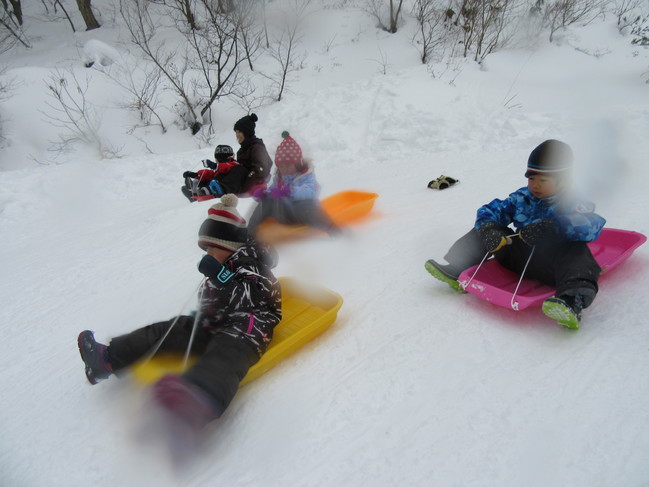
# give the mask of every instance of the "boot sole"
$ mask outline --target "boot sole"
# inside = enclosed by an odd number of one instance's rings
[[[577,330],[580,326],[580,319],[570,308],[563,304],[556,301],[547,300],[543,302],[542,310],[545,315],[554,320],[560,325],[571,330]]]
[[[425,264],[425,268],[432,276],[448,285],[453,289],[461,293],[465,293],[468,292],[463,289],[458,281],[446,275],[431,263],[428,260]]]

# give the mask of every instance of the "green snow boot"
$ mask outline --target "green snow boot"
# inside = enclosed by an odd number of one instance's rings
[[[554,296],[547,299],[543,302],[542,309],[543,313],[550,318],[555,320],[558,324],[569,329],[577,330],[580,326],[583,298],[580,296],[567,296],[558,297]]]
[[[459,271],[451,265],[443,265],[438,263],[432,259],[429,259],[425,264],[425,269],[435,278],[447,284],[453,289],[462,293],[466,293],[457,280],[461,271]]]

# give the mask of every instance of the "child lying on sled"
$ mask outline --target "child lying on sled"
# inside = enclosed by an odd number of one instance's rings
[[[237,163],[234,158],[234,152],[232,147],[228,145],[217,145],[214,152],[215,162],[208,159],[201,160],[205,169],[196,172],[190,171],[186,171],[182,174],[186,184],[181,189],[184,195],[188,198],[190,202],[194,201],[193,197],[201,195],[210,195],[209,184],[214,180],[227,174]]]
[[[303,158],[301,148],[288,132],[284,130],[282,134],[283,140],[276,150],[275,159],[277,171],[271,184],[268,189],[261,187],[253,190],[252,197],[259,202],[250,218],[249,229],[253,234],[259,225],[267,218],[272,218],[283,224],[290,225],[308,225],[322,230],[333,236],[339,234],[340,230],[323,209],[318,198],[320,187],[316,178],[313,165],[310,160]]]
[[[575,329],[579,327],[582,310],[592,303],[598,291],[598,280],[601,269],[593,257],[587,244],[598,237],[605,223],[605,219],[594,212],[594,204],[574,199],[570,194],[570,175],[573,157],[571,148],[565,143],[555,140],[545,140],[530,153],[525,175],[528,179],[527,186],[516,191],[503,200],[496,199],[478,209],[474,228],[454,243],[446,255],[447,266],[429,259],[425,266],[430,274],[458,290],[462,290],[457,280],[462,271],[481,262],[486,253],[492,253],[501,265],[519,274],[526,268],[525,276],[555,287],[557,293],[543,302],[543,312],[563,326]]]
[[[249,238],[245,221],[236,210],[237,198],[234,194],[221,196],[220,202],[211,207],[199,231],[198,245],[207,253],[200,262],[198,269],[206,277],[200,292],[199,308],[195,316],[179,316],[171,320],[152,324],[112,339],[109,346],[96,342],[92,331],[84,330],[78,337],[78,345],[88,381],[92,384],[124,369],[150,354],[159,346],[159,351],[185,353],[193,335],[191,353],[199,356],[197,361],[181,375],[166,375],[153,385],[153,395],[159,404],[193,429],[198,430],[221,415],[234,397],[240,382],[265,351],[273,336],[274,327],[281,321],[281,288],[270,269],[275,265],[276,255],[266,247]]]

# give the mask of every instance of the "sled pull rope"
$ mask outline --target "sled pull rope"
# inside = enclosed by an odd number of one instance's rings
[[[468,281],[460,283],[460,287],[464,290],[466,290],[472,281],[475,277],[485,261],[491,253],[492,252],[487,252],[478,266]]]
[[[477,274],[484,263],[492,252],[487,252],[469,280],[465,283],[466,282],[460,282],[460,286],[464,291],[468,287]],[[504,238],[510,239],[512,237],[518,236],[517,232],[514,234],[508,235]],[[517,291],[518,289],[518,285],[516,289]],[[525,267],[526,268],[527,267],[527,263]],[[528,262],[529,264],[529,260],[528,258]],[[520,282],[519,280],[519,284],[520,286]],[[515,298],[515,293],[514,296]]]
[[[194,289],[181,309],[181,314],[177,315],[173,321],[170,325],[168,329],[158,342],[147,355],[143,363],[149,362],[158,351],[162,344],[176,324],[181,315],[183,311],[200,288],[204,284],[202,279],[198,286]],[[197,320],[196,318],[194,322],[194,327],[195,327]],[[192,338],[193,334],[194,329],[192,331]],[[191,345],[191,339],[190,341],[190,347]]]
[[[188,360],[190,355],[191,348],[193,344],[200,314],[200,307],[195,316],[189,341],[183,360],[183,370],[186,370]],[[198,302],[201,303],[202,299],[204,287],[202,287],[198,296]]]
[[[518,307],[519,303],[515,301],[516,296],[523,279],[528,266],[530,262],[535,250],[535,246],[533,246],[530,253],[522,272],[516,287],[512,296],[511,302],[511,306],[514,310],[518,311]]]

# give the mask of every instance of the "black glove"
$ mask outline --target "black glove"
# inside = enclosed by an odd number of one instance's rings
[[[202,162],[204,167],[214,170],[217,170],[218,163],[216,162],[214,162],[208,159],[203,159]]]
[[[510,233],[507,228],[501,227],[492,222],[488,222],[478,229],[478,233],[484,246],[489,252],[494,253],[500,250],[505,246],[511,244],[511,238],[507,237]]]
[[[522,240],[529,245],[535,245],[542,241],[549,242],[556,241],[558,236],[558,230],[555,222],[552,218],[547,218],[531,224],[521,229],[519,235]]]
[[[183,174],[183,178],[196,178],[198,177],[198,173],[189,171],[185,171]]]

